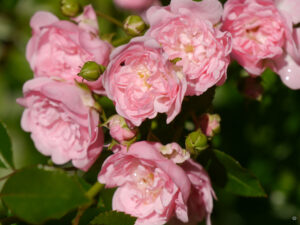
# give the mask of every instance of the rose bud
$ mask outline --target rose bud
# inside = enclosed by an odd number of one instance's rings
[[[126,141],[128,141],[134,138],[137,132],[137,131],[133,125],[127,119],[127,121],[122,117],[119,115],[115,115],[111,117],[110,117],[108,121],[108,128],[110,129],[110,133],[111,137],[118,141],[119,143],[123,143]]]
[[[124,29],[127,34],[131,36],[139,36],[143,35],[147,28],[147,26],[141,17],[137,15],[131,15],[127,17],[124,22]]]
[[[201,129],[204,133],[205,135],[209,137],[213,137],[216,134],[220,132],[220,123],[221,119],[219,115],[217,114],[213,114],[205,113],[207,114],[203,114],[200,118],[200,125]]]
[[[61,11],[64,15],[69,17],[73,17],[79,14],[81,10],[81,7],[78,1],[76,0],[61,0]]]
[[[199,129],[198,130],[193,132],[188,135],[185,141],[186,149],[192,154],[197,155],[198,153],[199,152],[207,148],[208,147],[207,142],[207,138],[203,132]]]
[[[87,61],[83,66],[80,72],[78,75],[86,80],[91,81],[96,81],[100,76],[105,71],[106,67],[102,65],[100,65],[93,61]]]

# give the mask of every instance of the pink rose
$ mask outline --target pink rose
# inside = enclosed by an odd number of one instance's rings
[[[73,84],[69,84],[65,82],[56,81],[46,77],[41,77],[26,82],[23,88],[24,97],[17,100],[17,102],[26,108],[22,116],[21,125],[24,130],[31,133],[31,136],[37,149],[43,154],[51,157],[53,162],[57,164],[63,164],[71,160],[74,166],[85,171],[91,166],[101,152],[103,144],[103,135],[102,130],[98,127],[99,119],[99,114],[92,108],[95,103],[89,92],[78,87]]]
[[[125,9],[136,11],[142,11],[146,9],[152,5],[157,0],[114,0],[114,3],[118,6]]]
[[[131,121],[127,121],[122,117],[118,115],[113,115],[115,116],[110,117],[108,121],[108,126],[111,137],[118,141],[119,143],[123,143],[124,141],[128,141],[134,138],[136,134],[137,133],[135,127],[129,122]]]
[[[32,69],[33,69],[35,77],[57,77],[72,82],[75,80],[80,81],[83,79],[76,75],[80,72],[81,66],[87,61],[94,61],[103,65],[107,65],[111,46],[106,42],[99,39],[98,34],[98,25],[95,13],[92,7],[90,5],[85,8],[83,14],[74,20],[78,22],[78,25],[68,21],[60,21],[57,17],[50,13],[46,12],[37,12],[31,19],[30,24],[34,34],[27,44],[26,55]],[[97,82],[86,82],[92,89],[97,90],[102,88],[101,79],[100,78]]]
[[[103,165],[98,178],[99,182],[105,183],[107,188],[118,187],[114,195],[112,204],[113,210],[121,211],[134,216],[138,218],[135,225],[164,225],[174,214],[181,222],[187,222],[188,220],[186,204],[190,193],[190,182],[188,177],[182,169],[174,163],[161,155],[154,143],[142,141],[143,142],[137,142],[131,145],[128,151],[126,149],[118,152],[106,159]]]
[[[233,43],[232,57],[238,61],[250,74],[256,75],[260,75],[274,58],[282,55],[287,41],[291,41],[291,27],[275,5],[275,1],[271,0],[228,0],[225,5],[223,19],[224,17],[223,30],[231,32],[233,39],[232,45]]]
[[[170,60],[177,59],[176,66],[182,66],[188,85],[186,95],[200,95],[215,84],[220,85],[226,80],[227,74],[227,68],[230,61],[229,55],[231,51],[231,35],[227,32],[221,32],[216,25],[219,23],[222,13],[222,6],[220,2],[216,0],[204,0],[200,2],[195,2],[191,0],[172,0],[169,7],[151,7],[147,12],[147,19],[150,24],[150,28],[146,34],[156,39],[162,46],[168,55]]]
[[[168,116],[167,123],[171,122],[180,111],[182,102],[186,88],[186,84],[181,72],[174,67],[172,63],[170,63],[157,42],[149,37],[139,37],[131,40],[130,44],[116,48],[111,55],[111,60],[103,76],[103,84],[108,97],[114,101],[118,114],[131,121],[135,126],[139,126],[146,118],[152,118],[156,117],[157,113],[166,113]]]
[[[191,192],[188,203],[188,206],[190,222],[196,224],[206,218],[207,222],[207,225],[211,224],[210,220],[210,216],[212,212],[213,208],[213,198],[216,196],[212,188],[210,180],[208,175],[202,166],[190,159],[183,164],[182,167],[185,171],[190,180],[191,184]]]
[[[193,161],[194,160],[189,159],[181,166],[184,170],[189,178],[191,183],[191,193],[188,202],[188,209],[189,223],[183,223],[175,218],[171,220],[168,224],[173,225],[197,225],[201,221],[206,218],[206,224],[211,225],[210,215],[211,215],[213,208],[213,198],[216,198],[208,175],[202,166]]]

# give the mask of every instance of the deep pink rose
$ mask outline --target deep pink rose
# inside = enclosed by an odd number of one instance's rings
[[[100,183],[105,183],[107,188],[118,187],[113,197],[113,210],[121,211],[134,216],[138,218],[135,225],[163,225],[174,215],[183,222],[187,222],[188,220],[186,204],[190,193],[190,181],[183,169],[170,160],[164,157],[157,148],[155,143],[141,141],[143,142],[137,142],[131,145],[128,151],[125,149],[116,153],[108,158],[104,163],[98,178]]]
[[[190,159],[185,161],[181,166],[184,170],[189,178],[191,183],[191,193],[188,202],[188,209],[189,223],[183,223],[176,219],[172,219],[169,224],[172,225],[196,225],[205,218],[206,220],[206,224],[211,225],[210,215],[211,215],[213,208],[213,198],[215,198],[215,194],[212,188],[210,180],[208,175],[201,165],[197,163]]]
[[[122,117],[118,115],[114,115],[108,119],[108,126],[111,137],[118,141],[120,144],[124,143],[124,141],[128,141],[135,137],[137,131],[130,121],[127,121]]]
[[[81,81],[81,77],[77,76],[81,68],[86,61],[94,61],[103,65],[107,65],[111,46],[106,42],[98,38],[98,25],[95,13],[92,7],[90,5],[85,8],[83,14],[73,20],[78,21],[78,25],[75,24],[69,21],[60,20],[51,13],[39,11],[31,19],[30,24],[34,33],[27,45],[26,56],[34,73],[35,77],[57,77],[66,80],[70,82],[74,82],[74,80]],[[100,90],[102,87],[101,78],[97,82],[85,82],[94,90]]]
[[[71,160],[74,166],[85,171],[91,166],[101,152],[103,144],[103,134],[101,129],[98,125],[99,121],[99,114],[92,108],[95,103],[89,92],[78,87],[76,85],[54,80],[46,77],[41,77],[26,82],[23,88],[24,97],[17,100],[17,102],[26,108],[22,116],[21,125],[24,130],[31,133],[31,136],[37,149],[44,155],[51,156],[52,160],[55,164],[63,164]]]
[[[173,120],[175,116],[181,111],[181,105],[186,89],[186,83],[181,71],[177,70],[164,54],[158,43],[155,40],[148,37],[133,38],[130,43],[124,46],[119,47],[114,50],[111,55],[111,60],[103,76],[103,84],[108,97],[114,101],[118,114],[131,121],[135,126],[139,126],[146,118],[152,118],[156,117],[157,113],[166,113],[168,116],[167,123]]]
[[[227,68],[230,61],[229,55],[231,51],[231,35],[227,32],[221,32],[216,24],[220,22],[222,11],[222,6],[220,2],[216,0],[204,0],[200,2],[195,2],[191,0],[172,0],[169,7],[151,7],[147,12],[147,20],[150,24],[150,28],[146,34],[156,39],[162,46],[168,55],[170,60],[178,59],[175,65],[182,66],[188,85],[186,95],[200,95],[215,84],[220,85],[226,80],[227,74]]]
[[[291,41],[291,26],[277,8],[274,0],[228,0],[224,7],[224,13],[223,17],[224,21],[222,29],[231,32],[233,39],[233,44],[232,57],[238,61],[251,75],[260,75],[274,58],[282,55],[287,43]]]

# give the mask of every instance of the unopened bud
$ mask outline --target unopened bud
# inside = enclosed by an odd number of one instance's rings
[[[66,16],[70,17],[74,17],[78,15],[81,11],[81,7],[78,1],[76,0],[61,0],[61,12]]]
[[[108,119],[107,124],[108,122],[108,127],[110,130],[110,134],[113,139],[117,140],[121,144],[131,140],[132,139],[136,136],[137,132],[136,128],[132,125],[130,121],[126,121],[124,118],[119,115],[114,115]]]
[[[200,121],[200,125],[201,129],[204,133],[205,135],[209,137],[213,137],[216,134],[220,132],[220,123],[221,119],[219,115],[217,114],[212,114],[206,113],[202,115],[201,114]]]
[[[97,64],[98,63],[91,61],[87,61],[83,66],[80,72],[78,75],[86,80],[91,81],[96,81],[105,70],[106,68],[105,66]]]
[[[198,130],[193,132],[188,135],[185,141],[186,149],[192,154],[196,155],[201,151],[207,148],[208,146],[207,141],[207,137],[202,132],[199,128]]]
[[[259,101],[262,99],[262,94],[263,96],[264,89],[261,83],[261,77],[244,77],[246,78],[242,78],[239,82],[239,90],[248,98]]]
[[[123,26],[126,33],[131,36],[139,36],[143,35],[147,28],[147,26],[141,17],[137,15],[129,15],[125,20]]]

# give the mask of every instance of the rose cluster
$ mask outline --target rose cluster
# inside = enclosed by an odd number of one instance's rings
[[[156,142],[137,140],[138,127],[147,119],[153,119],[160,113],[166,113],[168,124],[180,113],[184,96],[199,96],[215,85],[222,85],[227,77],[227,69],[232,58],[238,61],[251,75],[259,76],[267,66],[278,73],[286,85],[292,88],[300,88],[300,29],[296,26],[300,21],[300,17],[296,10],[300,3],[296,0],[228,0],[224,6],[217,0],[204,0],[197,2],[190,0],[171,0],[170,5],[162,6],[156,4],[148,9],[143,16],[150,27],[142,36],[133,38],[128,43],[113,49],[112,45],[100,38],[96,14],[90,5],[85,7],[82,14],[68,21],[60,20],[48,12],[37,12],[32,18],[30,24],[34,33],[27,46],[26,56],[34,73],[34,79],[26,82],[23,89],[24,97],[17,100],[25,108],[21,123],[24,130],[30,133],[36,147],[43,155],[51,156],[52,161],[57,164],[63,164],[71,161],[74,167],[87,171],[98,157],[104,146],[103,127],[107,127],[114,142],[112,149],[113,154],[106,159],[97,179],[109,188],[118,187],[112,201],[113,210],[121,211],[137,217],[136,225],[153,225],[189,223],[196,224],[206,218],[208,225],[212,211],[214,194],[208,175],[201,165],[192,160],[189,152],[174,142],[166,145]],[[107,68],[96,81],[84,79],[78,75],[86,63],[92,61]],[[117,114],[111,116],[108,120],[100,121],[100,115],[103,110],[94,96],[105,95],[114,103]],[[117,0],[117,4],[131,9],[144,10],[156,1],[127,1]],[[217,129],[220,117],[208,118],[200,125],[207,136],[211,137]]]
[[[28,132],[31,132],[31,136],[37,149],[43,154],[51,157],[52,161],[57,164],[63,164],[71,160],[74,166],[85,171],[87,171],[102,151],[104,141],[102,129],[99,126],[99,116],[96,103],[92,96],[92,91],[97,92],[101,92],[102,88],[101,80],[94,82],[85,82],[86,89],[79,84],[82,79],[77,75],[86,61],[95,61],[106,66],[111,49],[111,45],[98,37],[98,25],[96,15],[91,5],[85,7],[83,14],[78,17],[73,19],[78,24],[68,21],[60,21],[57,17],[50,13],[46,12],[38,12],[31,18],[30,25],[33,31],[33,35],[27,44],[26,57],[34,73],[34,78],[26,82],[23,88],[24,97],[17,100],[17,102],[26,108],[23,114],[21,124],[23,129]]]

